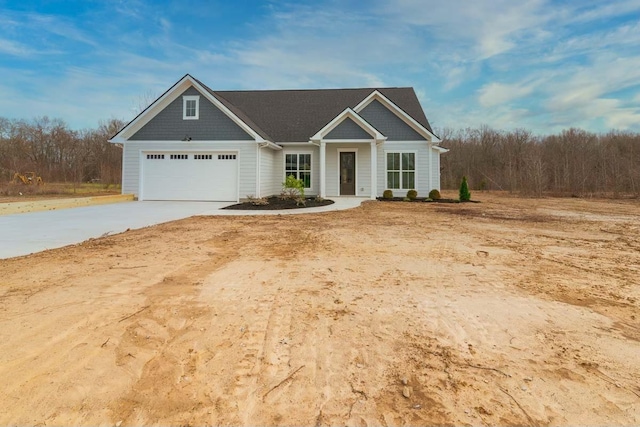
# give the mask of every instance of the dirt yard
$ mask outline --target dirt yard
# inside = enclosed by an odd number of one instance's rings
[[[199,217],[129,232],[31,256],[0,261],[0,425],[308,425],[640,425],[640,201],[557,199],[519,199],[474,193],[483,203],[451,205],[366,202],[359,209],[315,215],[251,217]]]

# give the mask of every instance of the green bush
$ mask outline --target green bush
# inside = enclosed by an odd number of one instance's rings
[[[441,199],[441,195],[438,189],[432,189],[429,193],[428,198],[429,198],[433,200],[437,200]]]
[[[281,197],[283,200],[290,199],[295,200],[300,198],[304,199],[305,196],[304,191],[304,184],[302,180],[296,178],[292,175],[287,176],[285,182],[281,184],[283,188],[281,193]]]
[[[469,191],[467,180],[466,176],[463,176],[459,191],[459,199],[461,202],[465,202],[469,201],[471,197],[471,193]]]
[[[413,189],[408,191],[406,197],[410,200],[412,201],[415,200],[418,194],[416,190]]]
[[[386,199],[392,199],[393,197],[393,191],[388,189],[383,192],[383,198]]]
[[[405,202],[409,202],[412,200],[407,197],[404,197],[403,200]]]

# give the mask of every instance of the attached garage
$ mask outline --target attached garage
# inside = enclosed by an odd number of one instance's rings
[[[209,201],[237,201],[239,196],[238,181],[238,152],[146,151],[141,154],[141,176],[139,196],[139,200]]]

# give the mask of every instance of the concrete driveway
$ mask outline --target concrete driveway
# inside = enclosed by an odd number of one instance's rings
[[[274,215],[315,213],[349,209],[359,206],[367,198],[341,197],[334,200],[334,204],[320,207],[301,209],[253,211],[231,210],[219,210],[234,203],[222,202],[182,202],[142,201],[90,206],[48,211],[43,211],[0,216],[0,259],[10,258],[79,243],[91,238],[96,238],[108,234],[116,234],[131,229],[136,229],[198,215],[223,215],[227,216],[248,215]]]
[[[210,202],[127,202],[121,203],[83,207],[0,216],[0,259],[14,257],[82,242],[90,238],[100,237],[106,233],[111,234],[119,233],[131,229],[135,229],[197,215],[212,215],[221,208],[234,203]]]

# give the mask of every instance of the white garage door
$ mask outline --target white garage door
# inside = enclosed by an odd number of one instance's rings
[[[215,152],[183,152],[142,152],[141,200],[174,200],[197,201],[236,201],[238,197],[238,166],[237,153],[229,152],[223,153]]]

